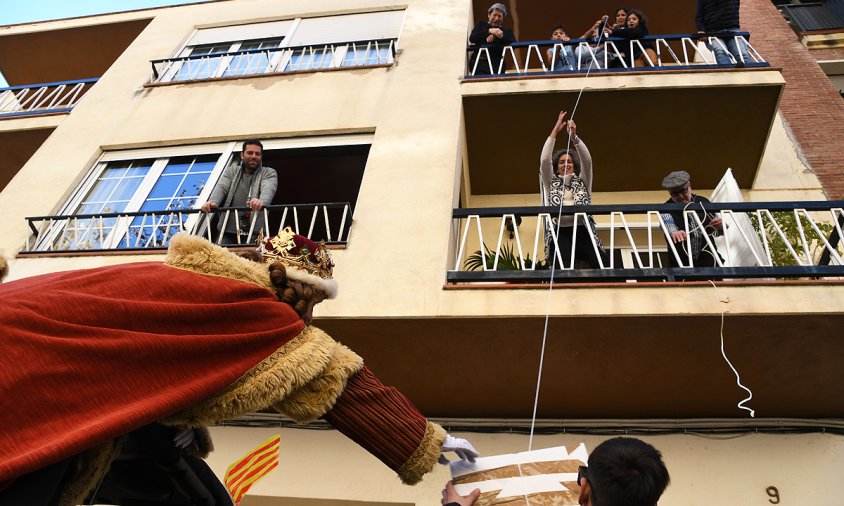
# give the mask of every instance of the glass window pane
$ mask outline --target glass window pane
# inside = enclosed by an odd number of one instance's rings
[[[187,172],[190,168],[194,159],[193,157],[177,157],[169,160],[167,165],[164,170],[162,174],[166,175],[173,174],[183,174]]]
[[[230,43],[212,44],[196,46],[190,49],[190,57],[199,56],[201,58],[190,59],[184,60],[174,80],[183,80],[206,79],[214,76],[222,59],[221,56],[201,56],[211,54],[228,53],[231,47]]]
[[[155,184],[148,196],[147,199],[161,198],[165,197],[169,198],[174,196],[180,187],[183,179],[185,175],[179,174],[174,175],[162,175]]]
[[[161,211],[166,209],[170,199],[160,199],[148,200],[143,203],[139,211]]]
[[[182,183],[181,190],[177,196],[186,197],[197,196],[200,194],[206,183],[208,178],[208,174],[198,173],[200,174],[191,174],[186,177]]]
[[[213,154],[211,159],[208,159],[208,157],[198,157],[196,162],[191,166],[190,171],[192,173],[210,173],[213,169],[216,163],[218,156]]]
[[[84,200],[83,203],[94,202],[105,202],[120,182],[119,177],[114,179],[100,179],[94,186]],[[78,214],[78,210],[77,212],[74,214]]]

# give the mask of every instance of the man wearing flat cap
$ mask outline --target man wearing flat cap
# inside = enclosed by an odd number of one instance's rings
[[[706,198],[692,193],[690,175],[685,171],[675,171],[668,174],[662,181],[662,187],[669,191],[670,198],[664,203],[669,204],[683,204],[686,211],[693,211],[701,222],[703,227],[690,215],[687,221],[682,210],[661,213],[669,232],[670,239],[674,244],[681,261],[682,266],[689,266],[690,257],[694,267],[716,267],[716,256],[720,257],[713,243],[710,247],[703,234],[714,236],[723,230],[722,219],[715,214],[708,211],[708,206],[712,203]],[[680,267],[671,249],[669,243],[669,262],[671,267]]]
[[[507,14],[507,9],[503,3],[495,3],[488,8],[488,21],[478,21],[470,35],[469,40],[472,44],[481,45],[487,49],[483,51],[477,48],[470,58],[469,74],[474,70],[474,75],[485,74],[503,74],[506,69],[506,61],[502,63],[504,47],[517,41],[512,30],[501,25]]]

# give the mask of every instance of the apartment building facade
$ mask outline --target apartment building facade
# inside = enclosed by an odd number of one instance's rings
[[[0,27],[0,67],[10,84],[0,103],[0,212],[0,250],[10,261],[10,280],[63,270],[162,259],[170,236],[181,229],[214,238],[214,224],[199,210],[225,167],[237,161],[242,139],[262,139],[265,164],[278,169],[280,185],[265,220],[271,229],[288,226],[331,245],[341,295],[317,306],[315,324],[360,353],[385,382],[397,386],[424,411],[489,455],[526,450],[531,417],[539,419],[533,447],[595,445],[613,434],[638,434],[662,450],[673,478],[664,504],[785,503],[798,497],[829,505],[844,491],[835,476],[844,459],[839,395],[843,288],[840,257],[822,267],[816,257],[833,239],[818,233],[811,253],[793,245],[793,266],[762,259],[756,266],[722,266],[716,271],[684,270],[699,281],[679,282],[661,263],[671,252],[660,235],[659,212],[667,196],[658,184],[669,170],[690,171],[695,191],[709,196],[729,168],[746,202],[732,208],[776,220],[783,214],[805,216],[803,237],[812,236],[812,223],[835,226],[844,192],[839,155],[844,103],[811,55],[769,0],[745,0],[741,15],[755,57],[740,67],[716,65],[694,39],[694,4],[641,0],[660,60],[645,68],[547,70],[548,29],[559,19],[577,36],[616,4],[594,0],[557,5],[509,0],[506,22],[521,40],[504,56],[510,71],[492,76],[472,69],[467,36],[474,21],[486,18],[487,3],[434,0],[283,3],[269,0],[221,0],[172,7]],[[219,477],[230,463],[273,433],[282,433],[280,469],[253,487],[243,505],[437,504],[449,471],[442,466],[417,487],[405,487],[388,469],[335,431],[300,428],[281,418],[263,414],[211,429],[217,449],[208,460]],[[468,269],[465,262],[474,250],[508,248],[534,260],[544,257],[538,178],[539,151],[560,110],[571,111],[595,161],[594,210],[599,235],[613,252],[613,263],[597,273],[581,269]],[[737,404],[747,397],[736,377],[752,391],[753,418]]]

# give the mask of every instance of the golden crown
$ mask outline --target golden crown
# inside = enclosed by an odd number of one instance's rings
[[[318,244],[308,238],[294,233],[289,226],[276,235],[265,240],[261,234],[258,239],[258,250],[266,262],[280,261],[287,266],[293,267],[315,275],[323,279],[332,279],[334,265],[328,250],[323,241]]]

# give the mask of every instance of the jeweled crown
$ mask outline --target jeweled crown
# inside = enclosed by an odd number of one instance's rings
[[[266,262],[280,261],[286,265],[311,273],[323,279],[332,279],[334,265],[329,252],[324,242],[317,243],[303,236],[294,233],[288,226],[277,235],[265,239],[259,235],[258,244],[258,250]]]

